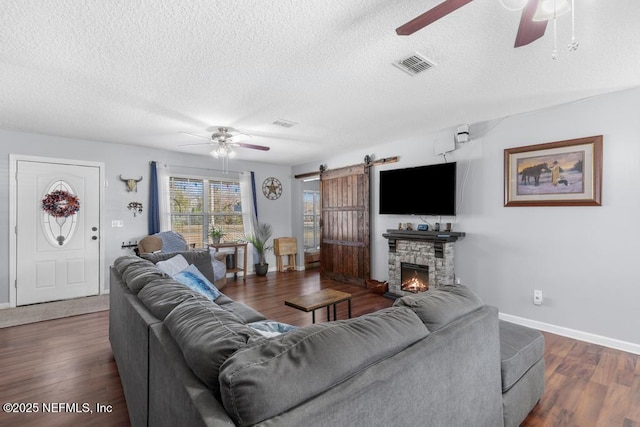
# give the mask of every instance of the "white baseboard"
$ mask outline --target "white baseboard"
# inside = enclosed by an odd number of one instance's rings
[[[499,313],[499,318],[505,321],[529,327],[535,329],[575,339],[631,353],[640,355],[640,344],[637,344],[597,335],[585,332],[541,322],[519,317],[503,313]]]
[[[11,308],[10,303],[0,303],[0,310],[5,309]]]

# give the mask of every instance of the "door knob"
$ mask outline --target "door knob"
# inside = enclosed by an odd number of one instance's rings
[[[99,238],[96,236],[92,236],[91,238],[92,240],[96,240]]]
[[[95,227],[92,227],[92,231],[97,231],[97,227],[93,226]]]

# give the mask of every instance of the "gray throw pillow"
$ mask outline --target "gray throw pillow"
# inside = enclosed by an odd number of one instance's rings
[[[403,306],[408,307],[414,311],[426,325],[429,330],[433,332],[445,326],[451,322],[483,306],[482,300],[466,286],[458,285],[446,285],[437,288],[433,288],[417,295],[407,296],[401,298],[395,301],[394,306]]]

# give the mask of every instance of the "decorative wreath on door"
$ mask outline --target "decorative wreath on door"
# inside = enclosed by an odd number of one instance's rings
[[[42,201],[42,210],[54,218],[66,218],[75,214],[80,210],[80,203],[78,197],[64,190],[55,190],[45,196]]]

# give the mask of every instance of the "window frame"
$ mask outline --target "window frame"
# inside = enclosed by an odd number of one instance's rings
[[[168,173],[169,191],[169,225],[171,230],[182,234],[189,245],[201,245],[205,249],[211,242],[209,237],[211,226],[214,222],[214,218],[233,217],[237,218],[238,223],[235,228],[238,228],[243,235],[244,227],[244,219],[242,209],[242,198],[240,192],[240,181],[239,177],[231,177],[209,176],[174,173]],[[174,196],[175,186],[172,184],[177,180],[201,182],[202,193],[197,197],[201,197],[202,205],[200,212],[181,212],[173,210],[174,206]],[[231,212],[217,211],[210,212],[211,202],[211,184],[215,182],[232,183],[237,186],[238,203],[240,204],[240,210]],[[196,238],[192,237],[194,233],[185,233],[185,231],[177,229],[175,219],[178,216],[188,217],[187,226],[193,225],[201,227],[201,234]],[[235,231],[231,240],[234,241],[238,239],[238,230]],[[223,232],[228,231],[223,228]],[[196,221],[192,221],[195,217]],[[197,223],[201,220],[201,224]]]
[[[320,190],[309,190],[305,189],[303,192],[303,244],[305,249],[318,249],[320,246],[320,227],[321,211]],[[314,246],[307,246],[306,235],[306,217],[312,217],[313,237]],[[307,192],[313,194],[313,214],[307,214],[305,208]]]

